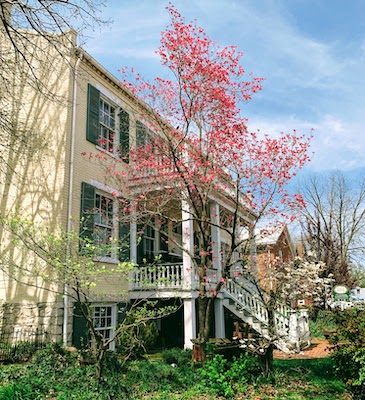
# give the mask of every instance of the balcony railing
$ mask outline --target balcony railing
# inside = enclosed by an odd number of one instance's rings
[[[133,272],[132,283],[132,290],[165,290],[174,289],[172,290],[181,289],[191,289],[196,287],[196,276],[190,273],[184,273],[182,262],[177,264],[157,264],[137,267]]]

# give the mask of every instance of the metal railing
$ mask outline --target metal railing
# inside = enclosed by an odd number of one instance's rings
[[[29,329],[31,328],[15,328],[13,332],[0,332],[0,362],[5,363],[20,362],[27,361],[34,354],[36,350],[43,348],[50,342],[46,331],[41,328]]]

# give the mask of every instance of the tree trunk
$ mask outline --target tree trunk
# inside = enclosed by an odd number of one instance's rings
[[[201,362],[204,364],[207,360],[209,356],[209,350],[206,345],[209,343],[210,333],[210,328],[213,322],[213,298],[199,297],[198,300],[198,337],[200,346],[201,356]]]
[[[265,354],[262,359],[262,369],[266,378],[269,374],[269,372],[273,371],[273,351],[274,347],[272,343],[271,343],[267,349],[266,353]]]
[[[269,339],[271,342],[264,357],[264,370],[265,376],[268,376],[269,372],[273,370],[273,348],[274,350],[273,340],[276,335],[275,318],[276,298],[272,289],[270,295],[269,301],[267,306],[268,316],[268,323]]]

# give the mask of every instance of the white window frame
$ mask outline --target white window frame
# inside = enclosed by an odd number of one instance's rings
[[[150,258],[153,259],[158,254],[157,243],[157,233],[154,225],[146,225],[145,231],[142,238],[143,243],[143,247],[145,251],[145,256],[148,260]],[[147,233],[149,229],[153,235],[154,236],[149,236]],[[148,246],[149,250],[149,252],[147,255],[147,243],[151,244]],[[149,248],[152,247],[152,249]]]
[[[101,262],[114,263],[119,263],[117,255],[117,246],[115,243],[118,239],[118,225],[116,216],[118,212],[118,202],[109,194],[97,189],[95,195],[108,199],[112,204],[112,226],[98,222],[94,218],[94,235],[96,234],[98,225],[102,229],[108,229],[110,228],[112,232],[111,237],[114,243],[112,243],[111,248],[111,253],[107,255],[102,255],[96,259]],[[95,209],[95,217],[97,214],[99,210]]]
[[[118,147],[119,141],[119,107],[113,103],[110,99],[102,94],[100,94],[99,115],[99,123],[100,127],[99,138],[100,143],[97,146],[101,149],[112,155],[116,155]],[[111,118],[110,112],[109,115],[104,112],[104,107],[101,106],[104,104],[114,109],[114,129],[111,124],[106,122],[106,119]],[[108,141],[109,139],[105,138],[102,134],[103,130],[111,131],[113,136],[111,147],[107,146]],[[105,139],[106,143],[102,143]],[[104,116],[104,118],[101,117]]]
[[[117,320],[117,304],[113,303],[101,303],[97,304],[92,304],[92,318],[95,330],[100,332],[103,331],[109,331],[109,338],[114,338]],[[107,315],[101,315],[98,317],[94,314],[97,308],[101,309],[104,308],[110,308],[111,314],[110,312],[110,317]],[[107,324],[107,320],[105,324],[99,324],[103,326],[96,326],[96,317],[101,321],[109,317],[110,319],[110,324]],[[109,345],[109,350],[115,351],[115,341],[112,341]],[[104,338],[104,333],[103,336]]]

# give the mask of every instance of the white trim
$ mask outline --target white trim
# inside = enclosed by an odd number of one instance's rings
[[[114,335],[117,323],[117,317],[116,319],[117,313],[117,303],[97,303],[91,305],[93,314],[92,312],[93,323],[94,321],[94,311],[95,307],[111,307],[111,323],[110,327],[103,327],[97,328],[94,326],[95,330],[110,330],[110,338],[114,338]],[[115,351],[115,340],[109,344],[109,350]]]
[[[110,186],[93,179],[90,180],[90,185],[94,186],[97,189],[109,194],[110,195],[112,195],[112,193],[117,193],[118,195],[118,196],[122,197],[122,192]]]
[[[123,108],[127,107],[127,105],[125,105],[123,106],[124,103],[120,101],[120,99],[107,89],[103,86],[98,83],[96,83],[95,86],[95,88],[99,90],[102,95],[111,101],[118,107]]]
[[[84,53],[81,51],[76,62],[74,71],[73,94],[72,112],[71,133],[70,155],[69,170],[69,180],[67,214],[68,218],[67,223],[67,231],[68,237],[72,229],[72,204],[73,190],[74,170],[75,148],[76,126],[77,98],[78,79],[79,67]],[[63,332],[62,330],[63,338],[63,345],[68,346],[68,339],[69,299],[69,288],[67,282],[64,286],[63,301],[64,308],[63,317]],[[70,242],[68,238],[67,243],[66,265],[68,265],[70,252]]]

